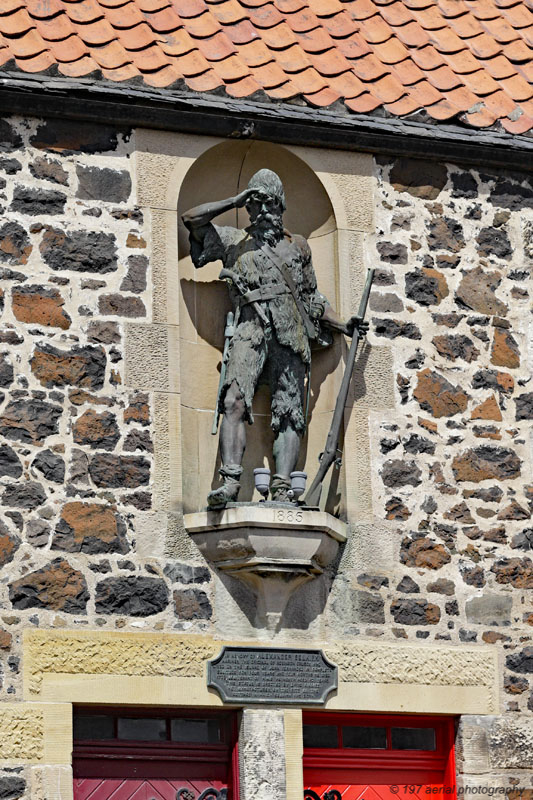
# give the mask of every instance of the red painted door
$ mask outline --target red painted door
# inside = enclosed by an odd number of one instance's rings
[[[304,800],[412,800],[443,800],[455,798],[455,773],[453,747],[453,719],[414,717],[401,717],[369,715],[357,717],[332,714],[304,714]]]
[[[74,711],[74,749],[73,754],[74,800],[231,800],[238,797],[237,781],[237,734],[236,719],[233,713],[211,714],[143,709],[81,709]]]
[[[74,779],[74,800],[201,800],[225,800],[227,793],[227,787],[220,781],[209,782],[205,781],[166,780],[157,778],[142,780],[135,779],[85,778]]]

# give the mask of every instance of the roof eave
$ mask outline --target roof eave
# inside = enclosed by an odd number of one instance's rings
[[[113,124],[119,127],[144,127],[233,138],[265,140],[281,143],[363,151],[386,155],[401,155],[462,163],[533,171],[533,137],[510,134],[489,129],[478,129],[456,124],[428,122],[419,119],[357,114],[288,103],[259,102],[252,99],[236,99],[218,94],[201,94],[186,90],[153,89],[143,84],[119,84],[101,80],[71,79],[43,74],[3,73],[0,77],[0,93],[3,112],[40,117],[66,118]]]

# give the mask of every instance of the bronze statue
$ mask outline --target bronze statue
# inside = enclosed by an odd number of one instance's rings
[[[327,328],[352,336],[355,328],[363,336],[369,327],[359,315],[343,322],[317,288],[309,244],[302,236],[289,233],[283,226],[285,199],[283,186],[278,174],[263,168],[251,178],[247,188],[235,197],[201,205],[185,213],[182,218],[190,234],[191,256],[196,269],[219,259],[224,263],[219,277],[227,280],[234,309],[234,319],[229,331],[232,335],[226,353],[217,409],[222,415],[220,442],[222,485],[208,494],[208,504],[215,509],[237,499],[246,439],[245,422],[253,423],[252,402],[261,374],[268,376],[271,392],[271,423],[275,436],[273,451],[276,470],[271,486],[272,499],[281,503],[289,500],[290,474],[295,468],[306,424],[304,407],[305,379],[311,360],[311,341],[327,342]],[[251,225],[244,229],[215,225],[212,220],[229,209],[247,207]]]

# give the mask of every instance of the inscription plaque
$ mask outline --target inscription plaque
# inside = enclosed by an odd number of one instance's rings
[[[272,703],[304,705],[309,704],[323,704],[330,692],[338,687],[338,668],[330,663],[321,650],[232,646],[223,646],[222,651],[218,657],[208,662],[208,686],[216,689],[225,703]]]

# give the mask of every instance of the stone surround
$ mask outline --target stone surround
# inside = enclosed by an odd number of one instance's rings
[[[369,308],[370,332],[362,353],[346,418],[345,458],[339,482],[345,496],[337,509],[348,521],[350,536],[337,563],[291,600],[275,644],[318,642],[352,677],[327,707],[354,710],[403,710],[443,710],[450,689],[439,677],[451,669],[477,677],[460,685],[451,712],[463,715],[458,737],[458,769],[466,783],[533,786],[533,766],[528,756],[533,728],[532,508],[533,338],[530,317],[533,255],[533,186],[522,174],[302,148],[248,145],[245,158],[278,157],[283,168],[303,176],[311,169],[333,214],[311,239],[320,280],[345,315],[356,308],[367,265],[378,268]],[[102,637],[121,654],[125,637],[161,636],[194,642],[201,664],[227,642],[260,641],[248,614],[254,599],[232,579],[211,571],[183,528],[183,488],[189,479],[182,455],[182,417],[193,385],[185,385],[190,327],[175,289],[180,250],[177,202],[194,164],[220,141],[201,137],[71,124],[68,141],[52,121],[12,119],[3,122],[0,150],[0,575],[0,694],[3,715],[15,715],[24,732],[16,753],[7,738],[0,777],[0,797],[52,800],[65,794],[70,777],[66,742],[52,755],[40,749],[54,707],[68,716],[77,677],[36,670],[33,641],[51,642],[74,631],[82,640]],[[299,716],[280,711],[275,725],[284,733],[288,794],[296,800]],[[312,418],[312,451],[324,443],[340,359],[321,384],[322,410]],[[381,674],[377,684],[358,689],[361,668]],[[192,696],[202,705],[203,677],[182,675],[199,683]],[[103,682],[102,693],[112,698],[117,684]],[[242,152],[243,142],[228,142],[227,153]],[[260,730],[261,721],[249,715],[249,730]],[[424,674],[424,692],[410,676]],[[187,691],[180,690],[175,701],[186,703]],[[155,676],[138,674],[146,687]]]

